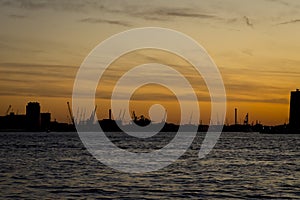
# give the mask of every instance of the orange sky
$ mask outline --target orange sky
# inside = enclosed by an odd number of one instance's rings
[[[300,87],[300,25],[300,2],[288,0],[264,0],[242,1],[238,0],[182,1],[139,1],[135,0],[105,1],[11,1],[1,0],[0,5],[0,50],[0,115],[4,114],[10,103],[14,112],[25,113],[25,104],[29,101],[39,101],[42,105],[42,111],[50,111],[53,117],[60,121],[68,121],[68,115],[66,102],[71,100],[73,83],[78,69],[81,63],[91,50],[102,41],[114,34],[136,27],[155,26],[170,28],[184,33],[192,37],[206,49],[219,68],[223,77],[227,93],[228,107],[226,119],[229,123],[233,123],[233,111],[236,106],[239,110],[239,118],[241,122],[248,111],[250,115],[250,122],[258,120],[265,124],[279,124],[288,121],[290,91]],[[174,96],[165,89],[152,87],[146,87],[136,92],[130,106],[139,114],[146,114],[148,105],[161,102],[168,109],[168,121],[178,122],[178,110],[175,105]],[[185,69],[185,62],[171,55],[165,55],[161,52],[151,52],[143,51],[124,56],[114,63],[112,68],[122,66],[123,70],[138,63],[158,61],[171,65],[175,65]],[[97,94],[98,114],[99,118],[107,117],[109,90],[113,87],[111,79],[101,82]],[[206,87],[203,81],[196,88],[203,122],[208,123],[210,105]],[[201,79],[189,71],[183,71],[193,82],[193,78]],[[119,77],[107,72],[108,77]]]

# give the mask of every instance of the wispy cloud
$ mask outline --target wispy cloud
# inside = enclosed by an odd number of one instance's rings
[[[249,18],[250,17],[245,16],[243,17],[245,21],[247,26],[253,27],[253,24]]]
[[[208,19],[221,20],[222,18],[214,14],[199,11],[199,10],[191,8],[180,8],[160,7],[153,8],[138,10],[140,9],[136,9],[136,11],[126,12],[125,13],[134,17],[139,17],[148,20],[164,21],[169,20],[174,20],[174,17],[183,18],[205,19]]]
[[[14,81],[18,82],[23,81],[39,82],[39,81],[44,82],[55,81],[59,82],[60,81],[73,80],[75,77],[76,68],[72,68],[67,66],[47,65],[37,65],[21,64],[17,64],[15,65],[11,63],[12,64],[0,64],[0,71],[2,75],[5,75],[6,80]],[[5,79],[0,79],[3,80]]]
[[[3,62],[1,63],[0,64],[1,70],[1,68],[10,67],[19,67],[23,69],[26,68],[38,68],[43,69],[47,68],[52,69],[74,69],[76,68],[77,70],[77,66],[65,65],[58,65],[46,64],[42,64],[26,63],[19,63],[7,62]]]
[[[118,20],[110,20],[98,18],[86,18],[79,20],[80,22],[89,23],[95,24],[98,23],[104,23],[108,24],[119,25],[127,27],[131,26],[130,24],[124,21]]]
[[[232,102],[242,102],[259,103],[264,103],[281,104],[288,104],[289,102],[290,101],[286,98],[268,98],[270,99],[264,98],[253,99],[249,98],[239,98],[233,97],[229,97],[228,96],[227,101]]]
[[[128,26],[132,25],[122,20],[117,20],[113,18],[117,15],[121,17],[129,17],[147,20],[160,21],[172,21],[176,18],[189,18],[213,20],[224,20],[223,17],[219,16],[214,13],[208,12],[204,10],[194,7],[188,4],[184,5],[185,6],[176,7],[172,4],[160,3],[157,1],[152,4],[145,3],[145,2],[121,1],[119,5],[112,3],[108,1],[81,1],[73,0],[75,1],[59,0],[46,0],[42,1],[28,0],[17,0],[13,1],[5,0],[0,0],[0,6],[11,7],[30,10],[44,10],[48,9],[58,11],[64,11],[85,13],[89,13],[97,11],[99,13],[104,13],[109,14],[111,18],[107,19],[102,18],[102,14],[100,18],[94,17],[90,17],[79,20],[80,22],[95,23],[105,23],[119,25],[128,27]]]
[[[11,18],[20,19],[24,19],[28,17],[25,15],[13,14],[9,14],[11,15],[7,15]]]
[[[279,23],[276,25],[283,25],[296,23],[300,23],[300,19],[296,19],[292,20]]]
[[[290,3],[286,2],[287,1],[277,0],[265,0],[271,2],[275,2],[285,6],[290,6]]]
[[[0,96],[10,95],[17,96],[37,96],[60,97],[65,97],[70,95],[72,91],[72,83],[75,78],[76,70],[77,68],[73,66],[57,65],[29,64],[27,63],[0,63],[0,72],[3,78],[1,78],[0,83]]]
[[[253,56],[253,50],[249,49],[245,49],[241,51],[242,53],[249,56]]]
[[[188,8],[176,9],[169,9],[165,8],[167,9],[159,9],[150,11],[148,14],[156,14],[164,16],[180,17],[197,18],[211,19],[212,18],[218,18],[216,15],[200,13],[199,11],[197,12],[194,10]]]
[[[51,9],[57,10],[72,11],[82,11],[91,6],[95,7],[95,5],[92,5],[92,2],[77,1],[53,0],[36,1],[34,0],[16,0],[12,1],[8,0],[0,0],[0,5],[2,6],[19,8],[31,10]]]

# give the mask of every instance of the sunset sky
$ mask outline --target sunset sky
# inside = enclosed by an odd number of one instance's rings
[[[46,0],[37,1],[33,0],[0,0],[0,115],[4,115],[7,108],[11,104],[14,112],[24,113],[27,101],[40,101],[43,112],[51,111],[53,119],[60,121],[68,121],[67,101],[71,101],[73,85],[77,70],[85,58],[94,47],[112,35],[133,28],[152,26],[174,29],[192,37],[206,49],[219,68],[225,84],[227,95],[227,123],[233,123],[233,115],[235,106],[239,109],[239,118],[241,122],[248,111],[250,115],[250,122],[258,120],[265,124],[280,124],[288,121],[290,91],[300,87],[300,1],[294,0],[211,0],[207,1],[197,0],[193,1],[159,0],[149,1],[127,0],[88,1]],[[131,106],[140,114],[144,114],[148,106],[155,102],[162,102],[168,111],[168,121],[178,122],[178,116],[176,100],[172,94],[166,89],[153,86],[148,86],[138,91]],[[115,62],[112,67],[123,66],[131,66],[156,60],[167,64],[184,66],[184,61],[162,52],[142,51],[126,55]],[[107,118],[109,92],[113,87],[111,80],[118,77],[110,74],[111,79],[103,82],[104,91],[99,90],[97,94],[98,118]],[[203,85],[196,86],[201,108],[203,122],[207,123],[209,119],[209,100],[204,82]],[[150,98],[140,98],[145,94],[154,90],[158,92],[150,94]]]

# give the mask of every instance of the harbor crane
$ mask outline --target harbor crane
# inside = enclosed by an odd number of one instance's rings
[[[165,108],[164,118],[163,116],[162,123],[166,123],[167,114],[167,110]]]
[[[11,110],[11,106],[12,107],[10,104],[5,114],[8,115],[10,110]]]
[[[249,123],[249,113],[247,113],[244,120],[244,125],[248,125]]]
[[[89,123],[93,124],[95,119],[96,112],[97,108],[97,104],[92,112],[90,117],[88,121],[89,121]]]
[[[71,108],[69,102],[67,102],[68,109],[71,120],[73,125],[75,126],[75,122]]]
[[[135,111],[133,111],[132,114],[133,121],[137,121],[137,117],[135,113]]]
[[[191,112],[190,119],[189,118],[189,123],[187,124],[191,125],[192,124],[193,112]]]

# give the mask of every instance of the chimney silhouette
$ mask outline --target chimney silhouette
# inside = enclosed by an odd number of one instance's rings
[[[235,125],[239,124],[237,122],[237,108],[235,108]]]

